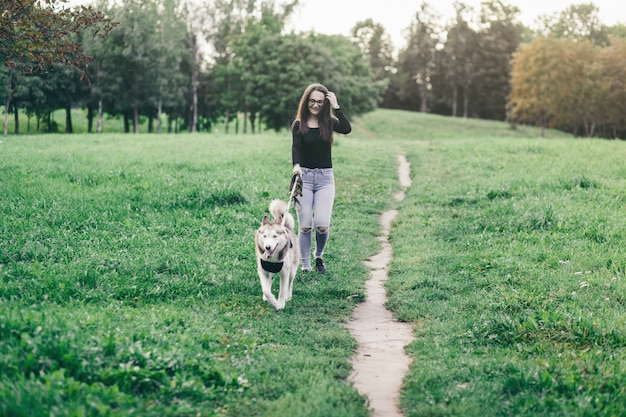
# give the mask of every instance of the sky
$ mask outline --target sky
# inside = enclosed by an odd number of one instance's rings
[[[404,43],[404,30],[409,26],[421,4],[422,0],[300,0],[301,6],[296,12],[293,21],[295,31],[306,31],[313,30],[318,33],[348,35],[357,22],[372,18],[374,22],[381,24],[391,36],[395,48],[400,48]],[[521,10],[520,21],[530,27],[536,18],[543,15],[561,12],[571,5],[591,2],[599,7],[599,15],[602,22],[607,25],[612,25],[618,23],[626,23],[626,0],[510,0],[506,3],[515,5]],[[433,10],[442,15],[444,23],[454,15],[453,0],[429,0],[428,3]],[[462,0],[479,12],[481,0]]]
[[[338,34],[349,36],[351,30],[358,22],[371,18],[377,23],[381,24],[391,36],[395,49],[400,49],[404,44],[404,30],[409,26],[421,4],[423,0],[300,0],[300,5],[293,16],[291,28],[297,31],[312,31],[325,34]],[[626,0],[507,0],[507,3],[515,5],[521,10],[520,20],[528,26],[532,26],[535,19],[539,16],[561,12],[571,5],[591,2],[599,7],[599,15],[602,22],[607,25],[622,23],[626,24]],[[453,0],[428,0],[428,3],[434,11],[441,15],[444,23],[454,15]],[[472,7],[479,12],[481,0],[461,0]],[[91,0],[69,0],[67,4],[72,5],[91,3]]]

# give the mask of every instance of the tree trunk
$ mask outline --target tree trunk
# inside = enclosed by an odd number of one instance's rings
[[[468,112],[469,100],[467,92],[464,95],[464,102],[463,107],[464,105],[463,112],[463,118],[467,118],[468,116]]]
[[[124,120],[124,133],[129,133],[130,131],[130,126],[129,117],[127,113],[125,112],[123,116]]]
[[[154,129],[154,118],[151,114],[149,117],[148,124],[148,133],[153,133]]]
[[[15,127],[14,131],[16,135],[19,134],[20,127],[19,124],[19,110],[17,106],[14,106],[14,119]]]
[[[467,118],[468,117],[469,97],[469,83],[464,87],[463,98],[463,118]]]
[[[452,117],[456,117],[457,115],[457,106],[458,94],[458,87],[456,84],[453,88],[452,110]]]
[[[193,34],[192,37],[192,46],[194,53],[194,59],[192,75],[192,102],[191,117],[189,129],[190,133],[195,133],[197,131],[198,111],[198,93],[199,77],[200,55],[200,48],[197,41],[197,35]]]
[[[9,107],[11,100],[11,88],[13,72],[13,68],[9,68],[9,77],[7,77],[6,95],[4,109],[5,114],[4,125],[4,136],[8,136],[8,127],[9,111]]]
[[[5,114],[4,121],[4,136],[8,136],[8,120],[9,110],[8,112],[9,102],[8,94],[7,92],[7,97],[5,101],[5,105],[4,110]]]
[[[133,119],[134,133],[137,134],[139,133],[139,112],[138,107],[136,104],[133,108]]]
[[[246,134],[247,132],[247,127],[248,115],[247,104],[244,104],[243,124],[243,133]]]
[[[256,117],[255,112],[251,112],[249,117],[250,121],[251,129],[251,133],[254,134],[255,132],[255,121]]]
[[[66,133],[73,133],[72,121],[71,114],[71,105],[67,104],[65,109],[66,113]]]
[[[162,97],[160,96],[158,101],[157,112],[157,133],[160,134],[162,130],[161,124],[162,112]]]
[[[194,134],[197,130],[198,110],[198,76],[197,71],[194,71],[193,89],[192,106],[193,106],[192,111],[192,118],[190,126],[190,132]]]
[[[98,100],[98,110],[97,123],[97,127],[96,129],[97,133],[102,133],[103,127],[103,107],[102,100]]]
[[[94,114],[94,110],[92,105],[88,105],[87,111],[88,109],[87,116],[88,126],[87,131],[88,133],[92,133],[93,131],[93,124]]]
[[[230,112],[227,108],[225,115],[225,133],[228,134],[229,126],[230,116]]]

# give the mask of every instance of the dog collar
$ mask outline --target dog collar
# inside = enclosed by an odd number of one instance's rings
[[[266,271],[273,273],[277,273],[281,271],[283,266],[284,262],[269,262],[262,259],[260,260],[262,268]]]

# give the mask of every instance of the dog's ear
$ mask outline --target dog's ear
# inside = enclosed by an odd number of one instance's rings
[[[264,215],[263,219],[262,220],[262,225],[265,225],[269,223],[269,220],[267,215]]]

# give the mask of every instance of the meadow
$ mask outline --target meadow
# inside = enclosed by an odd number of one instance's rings
[[[167,135],[75,134],[7,136],[0,142],[0,416],[368,416],[368,404],[346,380],[356,343],[344,327],[355,305],[364,299],[368,270],[361,262],[378,251],[379,216],[385,209],[400,209],[390,236],[394,254],[389,273],[389,307],[399,319],[413,323],[417,339],[406,348],[413,361],[400,397],[405,416],[560,416],[621,415],[626,409],[624,298],[626,263],[622,242],[626,232],[624,143],[576,138],[553,130],[540,139],[538,129],[493,122],[380,110],[353,121],[354,133],[337,139],[334,154],[337,195],[327,258],[328,275],[298,274],[293,300],[280,312],[263,303],[255,265],[253,235],[272,198],[288,198],[291,140],[288,133]],[[410,160],[413,184],[402,204],[392,198],[399,189],[395,156],[401,152]]]

